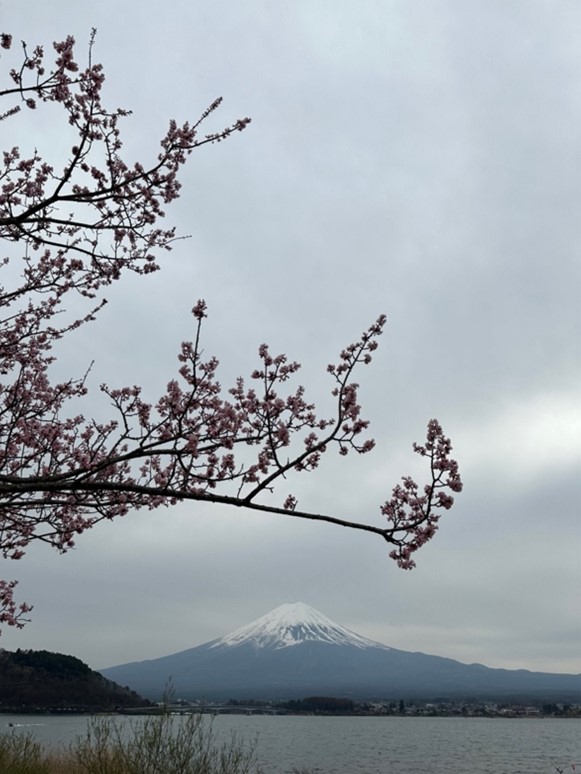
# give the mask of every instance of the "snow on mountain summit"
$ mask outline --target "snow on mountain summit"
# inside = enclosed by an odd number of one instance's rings
[[[234,631],[212,644],[211,648],[238,646],[244,644],[250,644],[257,648],[268,648],[281,649],[307,642],[319,642],[336,645],[347,645],[359,648],[379,648],[390,650],[387,646],[365,638],[337,624],[315,609],[301,602],[284,604],[252,622]]]

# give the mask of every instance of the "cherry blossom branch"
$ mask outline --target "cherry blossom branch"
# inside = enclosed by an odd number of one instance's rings
[[[333,524],[378,535],[393,547],[390,556],[405,570],[415,566],[411,555],[435,535],[441,513],[450,508],[462,485],[450,442],[435,419],[429,422],[426,443],[413,449],[429,462],[430,479],[423,489],[406,476],[379,510],[388,524],[363,523],[299,508],[295,494],[279,494],[293,476],[315,471],[330,448],[342,455],[370,453],[374,446],[360,405],[354,371],[370,363],[386,321],[384,314],[341,353],[337,364],[326,367],[332,381],[330,416],[320,417],[302,385],[291,386],[301,365],[282,354],[273,356],[265,343],[258,350],[259,363],[247,382],[241,377],[225,392],[217,379],[218,359],[202,357],[201,330],[208,311],[203,300],[194,305],[195,336],[180,346],[177,370],[156,402],[145,400],[142,388],[101,386],[101,393],[111,405],[111,417],[102,423],[79,412],[88,394],[86,376],[55,383],[50,374],[61,341],[74,330],[93,321],[107,299],[96,297],[127,271],[146,275],[158,269],[157,254],[170,249],[177,237],[173,228],[160,228],[165,206],[180,196],[179,172],[194,149],[229,138],[251,121],[243,118],[221,131],[200,136],[200,128],[221,105],[219,98],[193,124],[171,121],[156,158],[147,165],[123,161],[120,124],[130,111],[106,109],[101,100],[104,77],[101,65],[92,63],[93,31],[85,68],[75,60],[73,37],[54,44],[55,61],[48,67],[42,46],[30,52],[23,43],[20,65],[9,70],[11,86],[0,87],[0,98],[15,100],[0,116],[7,123],[24,110],[36,110],[50,104],[62,110],[73,138],[65,164],[45,161],[36,150],[27,157],[17,145],[4,152],[0,166],[0,236],[8,252],[0,261],[8,286],[0,286],[0,553],[4,559],[20,560],[32,541],[41,541],[64,553],[73,546],[77,536],[101,521],[142,508],[152,509],[190,500]],[[31,607],[13,602],[14,581],[0,581],[0,623],[21,627]],[[65,302],[73,294],[89,307],[67,318]],[[0,33],[0,52],[11,54],[12,36]]]
[[[338,385],[331,391],[339,412],[335,420],[317,419],[313,404],[305,402],[303,386],[281,397],[279,390],[299,368],[297,363],[288,364],[285,356],[272,357],[264,344],[259,349],[263,367],[254,371],[251,378],[263,385],[262,395],[238,378],[236,386],[223,395],[216,375],[217,359],[201,360],[199,332],[206,308],[202,301],[194,309],[198,325],[195,343],[182,343],[180,381],[173,380],[155,405],[142,401],[140,388],[102,389],[110,398],[118,417],[103,426],[79,417],[61,421],[58,410],[71,394],[85,391],[84,382],[57,386],[51,393],[52,414],[44,403],[38,408],[30,395],[11,409],[17,420],[5,449],[16,451],[16,459],[11,465],[7,454],[0,472],[0,504],[5,526],[25,519],[36,528],[23,539],[20,527],[2,542],[4,551],[22,550],[30,539],[38,538],[38,524],[49,524],[42,537],[54,536],[54,546],[63,551],[73,543],[74,534],[102,519],[125,514],[129,508],[154,507],[183,500],[198,500],[251,508],[340,524],[354,524],[329,516],[298,511],[296,497],[288,495],[281,507],[256,502],[261,493],[273,491],[276,482],[290,473],[316,470],[323,453],[335,442],[342,456],[347,447],[364,454],[374,448],[371,439],[355,440],[370,424],[361,419],[355,384],[349,381],[355,366],[369,363],[385,321],[384,315],[362,335],[360,340],[342,352],[340,365],[327,367]],[[381,535],[401,551],[394,556],[403,567],[411,554],[433,535],[438,518],[435,509],[448,509],[454,500],[442,490],[461,491],[457,463],[450,459],[451,445],[434,419],[429,424],[426,444],[413,449],[430,460],[431,481],[419,497],[416,484],[408,477],[394,489],[392,500],[381,508],[392,524],[387,528],[357,526]],[[235,449],[258,446],[253,463],[235,459]],[[238,482],[235,495],[217,494],[215,488]],[[298,435],[300,446],[281,463],[281,452],[290,448]],[[318,438],[316,429],[326,431]]]
[[[22,628],[30,619],[25,617],[33,608],[25,603],[17,604],[13,598],[13,591],[18,581],[13,581],[7,582],[0,579],[0,624]]]

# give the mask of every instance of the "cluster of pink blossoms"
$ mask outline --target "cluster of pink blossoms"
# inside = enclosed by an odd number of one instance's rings
[[[400,534],[396,548],[389,554],[402,569],[412,569],[416,563],[410,556],[435,535],[440,515],[437,509],[450,510],[455,500],[446,490],[459,493],[462,489],[462,482],[459,474],[458,463],[450,457],[452,449],[450,439],[445,436],[438,421],[433,418],[428,424],[426,444],[422,445],[414,443],[413,448],[418,454],[430,460],[431,482],[425,485],[421,495],[417,484],[411,477],[403,477],[402,484],[394,487],[391,499],[381,506],[381,511],[388,519],[393,529]]]

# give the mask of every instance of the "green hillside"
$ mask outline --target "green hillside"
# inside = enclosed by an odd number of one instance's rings
[[[120,708],[143,706],[149,703],[129,689],[120,686],[92,670],[79,659],[69,655],[45,651],[21,650],[14,652],[0,649],[0,712],[19,712],[50,711],[59,712],[108,711]]]

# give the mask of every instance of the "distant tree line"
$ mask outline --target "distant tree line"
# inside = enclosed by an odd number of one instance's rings
[[[12,661],[15,666],[31,667],[32,669],[39,670],[61,677],[62,679],[79,677],[81,675],[91,675],[91,669],[83,662],[79,659],[73,656],[41,650],[39,651],[19,649],[12,654]]]
[[[326,714],[333,713],[353,713],[355,709],[355,704],[352,700],[344,698],[312,696],[299,700],[292,700],[282,703],[280,706],[294,713],[298,713],[302,712],[309,713],[316,713],[321,712]]]
[[[542,705],[542,714],[549,716],[570,716],[572,708],[570,704],[554,703],[546,703]]]

